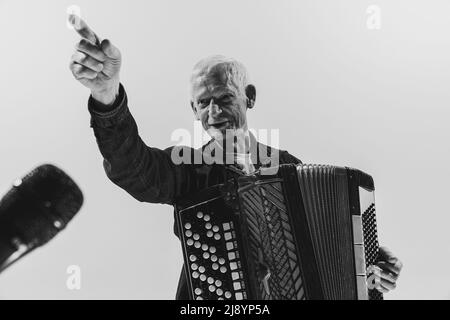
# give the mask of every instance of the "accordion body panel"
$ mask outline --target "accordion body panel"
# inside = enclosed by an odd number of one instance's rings
[[[229,299],[234,300],[249,299],[262,300],[345,299],[383,299],[382,294],[370,287],[370,266],[376,262],[378,252],[373,181],[370,176],[356,169],[318,165],[291,165],[278,166],[275,173],[270,172],[271,168],[208,188],[178,204],[176,210],[190,295],[191,299]]]

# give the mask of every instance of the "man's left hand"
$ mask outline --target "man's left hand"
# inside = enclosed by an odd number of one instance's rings
[[[375,279],[376,289],[382,293],[386,293],[396,288],[396,284],[403,266],[403,264],[388,248],[384,247],[379,247],[379,262],[376,263],[375,267],[377,270],[375,274],[377,278]]]

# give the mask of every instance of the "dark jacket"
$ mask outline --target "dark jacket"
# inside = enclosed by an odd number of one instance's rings
[[[104,168],[107,175],[110,180],[141,202],[145,202],[167,204],[175,206],[179,200],[188,195],[207,187],[222,183],[242,173],[232,166],[221,164],[174,164],[171,159],[172,147],[163,150],[147,146],[139,136],[136,123],[129,110],[127,103],[127,97],[124,89],[121,84],[119,95],[110,111],[103,112],[104,106],[100,105],[91,97],[88,103],[89,110],[91,114],[91,124],[101,153],[104,159]],[[188,299],[187,283],[185,275],[182,269],[176,296],[177,299]],[[279,164],[300,163],[300,160],[291,155],[286,151],[279,150]],[[273,152],[278,150],[257,142],[257,150],[268,150],[262,153],[270,157]],[[267,159],[257,151],[257,160],[255,164],[256,169],[262,165]],[[185,147],[184,152],[191,152],[193,160],[195,152],[202,152],[206,145],[200,150],[196,150]],[[178,237],[178,228],[174,223],[174,232]]]

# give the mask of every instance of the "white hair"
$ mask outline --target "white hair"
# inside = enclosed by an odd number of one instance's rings
[[[190,88],[191,98],[193,98],[193,90],[195,85],[201,83],[209,75],[216,73],[220,73],[226,75],[227,80],[227,84],[234,86],[239,91],[245,95],[245,87],[249,84],[249,77],[245,66],[240,62],[232,58],[219,55],[214,55],[205,58],[196,63],[193,69],[190,80]]]

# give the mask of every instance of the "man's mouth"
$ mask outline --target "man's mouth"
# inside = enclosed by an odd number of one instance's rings
[[[214,128],[217,129],[222,129],[226,127],[229,123],[229,121],[227,120],[223,121],[220,121],[219,123],[219,121],[212,124],[209,124],[209,126]]]

